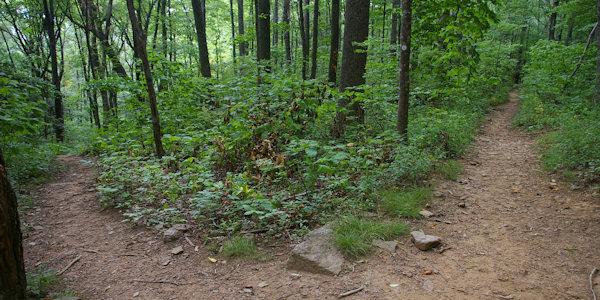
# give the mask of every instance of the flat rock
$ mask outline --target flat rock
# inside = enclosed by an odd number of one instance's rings
[[[314,230],[307,235],[305,241],[295,246],[292,251],[292,255],[288,261],[287,268],[295,270],[328,275],[336,275],[340,273],[344,262],[343,254],[334,246],[333,239],[333,231],[331,225],[326,225]]]
[[[432,248],[436,247],[441,244],[441,238],[431,235],[427,235],[422,231],[412,231],[411,234],[413,243],[419,250],[426,251]]]
[[[168,242],[173,241],[179,239],[182,235],[182,231],[181,231],[175,227],[171,227],[163,232],[163,240],[164,242]]]
[[[375,240],[373,240],[372,244],[377,247],[387,251],[393,253],[396,251],[397,243],[398,245],[397,241],[385,241],[377,239]]]
[[[433,212],[426,210],[422,210],[418,213],[422,216],[426,218],[429,218],[435,215]]]
[[[184,251],[182,246],[178,246],[170,250],[171,254],[175,255],[179,255],[180,254],[184,252],[182,251]]]

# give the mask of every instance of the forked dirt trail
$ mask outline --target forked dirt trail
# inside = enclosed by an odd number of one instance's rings
[[[76,258],[81,258],[63,273],[64,288],[75,291],[82,299],[210,299],[261,298],[265,299],[336,298],[339,293],[363,286],[363,290],[348,298],[360,299],[589,299],[591,295],[588,278],[593,267],[600,267],[600,196],[587,191],[573,191],[566,183],[553,184],[551,176],[542,171],[531,136],[511,128],[511,120],[518,109],[517,96],[513,92],[509,102],[491,114],[475,144],[472,154],[463,160],[465,171],[458,182],[438,182],[436,190],[437,196],[428,209],[437,214],[432,219],[413,221],[410,227],[443,237],[445,252],[421,252],[412,246],[408,237],[401,238],[398,250],[393,254],[377,251],[364,261],[348,263],[338,277],[302,273],[299,279],[284,267],[290,248],[283,246],[264,249],[273,254],[269,262],[232,261],[213,263],[208,260],[209,252],[202,246],[200,237],[192,233],[189,239],[200,247],[198,252],[183,239],[165,245],[153,232],[123,223],[118,212],[101,209],[95,196],[93,168],[76,157],[61,157],[58,161],[66,167],[54,182],[41,187],[37,194],[39,206],[24,218],[30,226],[24,246],[28,270],[41,263],[61,271]],[[170,256],[170,248],[182,245],[185,253],[177,256]],[[594,280],[600,284],[599,274]]]

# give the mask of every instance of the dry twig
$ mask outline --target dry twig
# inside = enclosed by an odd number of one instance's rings
[[[598,300],[597,299],[593,284],[593,280],[594,274],[599,270],[595,267],[594,267],[589,276],[589,281],[590,287],[592,294],[593,298],[591,299],[596,300]]]
[[[347,291],[338,295],[338,298],[343,298],[352,295],[361,291],[364,289],[364,286],[361,286],[361,287]]]
[[[63,269],[57,273],[57,275],[61,275],[65,272],[77,262],[81,259],[81,254],[74,259]]]

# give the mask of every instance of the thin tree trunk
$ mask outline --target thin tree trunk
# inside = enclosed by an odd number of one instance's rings
[[[206,31],[206,15],[205,0],[192,0],[192,6],[195,23],[199,53],[200,71],[202,76],[206,78],[211,78],[211,71],[208,54]]]
[[[386,20],[387,12],[387,0],[383,0],[383,6],[382,23],[382,31],[381,38],[382,40],[385,39]]]
[[[329,62],[328,78],[328,82],[335,85],[336,81],[339,50],[340,36],[340,25],[339,21],[340,15],[340,0],[332,0],[331,5],[331,25],[331,40]]]
[[[367,56],[366,47],[363,43],[367,40],[369,32],[369,12],[370,0],[347,0],[345,12],[345,24],[342,54],[342,66],[340,82],[340,91],[343,92],[348,89],[353,89],[366,83],[364,78]],[[335,139],[341,137],[344,133],[346,125],[346,114],[345,109],[348,104],[348,99],[342,97],[339,101],[338,106],[340,110],[337,114],[332,131],[332,135]],[[359,102],[353,102],[352,107],[353,113],[359,123],[364,123],[364,112]]]
[[[310,53],[310,12],[309,10],[310,0],[303,0],[304,2],[303,12],[304,14],[304,23],[305,37],[307,45],[308,53]]]
[[[318,26],[319,12],[319,0],[314,0],[314,4],[313,23],[312,42],[312,46],[311,61],[312,61],[310,77],[312,79],[316,79],[317,65],[317,61],[318,39],[318,34],[319,30]]]
[[[275,26],[279,21],[279,1],[281,0],[274,0],[273,20],[272,21]],[[273,32],[273,40],[272,42],[273,46],[277,46],[279,43],[279,32],[278,27],[274,27]]]
[[[596,77],[596,88],[595,101],[594,101],[596,105],[600,104],[600,52],[599,50],[597,56]],[[600,0],[597,0],[597,25],[595,26],[600,26]],[[597,49],[600,49],[600,30],[597,30],[596,35]]]
[[[26,299],[26,275],[24,265],[22,243],[22,237],[16,196],[9,183],[5,162],[0,148],[0,271],[0,299]]]
[[[569,45],[572,41],[574,26],[574,18],[572,17],[570,17],[568,21],[567,35],[565,40],[565,44]]]
[[[239,37],[243,38],[245,33],[244,18],[244,13],[243,0],[237,0],[238,18],[238,27]],[[247,55],[247,49],[248,45],[246,41],[241,41],[239,44],[239,56],[243,56]]]
[[[303,0],[298,0],[299,14],[298,12],[300,34],[302,53],[302,78],[303,80],[307,78],[306,74],[307,70],[308,54],[309,56],[308,42],[306,36],[306,31],[304,27],[306,26],[305,21],[304,15]]]
[[[232,51],[232,56],[234,63],[236,59],[235,34],[235,26],[234,19],[233,4],[233,0],[229,0],[230,8],[230,19],[231,25]]]
[[[150,70],[150,65],[148,61],[146,46],[146,37],[142,30],[140,23],[133,4],[133,0],[127,0],[127,8],[132,27],[134,47],[134,51],[136,52],[142,63],[142,67],[145,77],[151,115],[153,133],[155,145],[155,155],[160,158],[164,155],[164,151],[161,139],[162,139],[161,126],[160,127],[159,113],[157,107],[157,103],[152,74]]]
[[[49,53],[51,61],[51,75],[54,88],[54,129],[57,140],[62,142],[64,139],[64,110],[62,101],[61,86],[61,82],[59,74],[57,52],[56,45],[57,47],[55,29],[54,0],[43,0],[45,28],[47,32],[48,40]]]
[[[395,53],[395,49],[394,49],[397,43],[398,37],[398,24],[399,14],[400,4],[400,0],[393,0],[392,5],[393,5],[392,18],[390,32],[390,44],[393,48],[393,52]]]
[[[403,9],[401,23],[399,73],[399,95],[397,117],[397,131],[406,139],[407,135],[408,123],[409,95],[410,87],[410,63],[411,41],[411,27],[412,19],[411,15],[412,11],[411,5],[413,0],[402,0],[402,7]]]
[[[285,54],[286,60],[288,64],[291,64],[291,49],[290,32],[291,28],[290,27],[290,0],[282,0],[284,1],[283,6],[283,24],[284,22],[286,28],[283,34],[284,43],[285,47]]]
[[[552,3],[552,12],[549,18],[548,39],[550,40],[554,40],[556,39],[555,34],[555,30],[557,18],[557,14],[556,9],[559,5],[559,1],[557,0],[553,0]]]

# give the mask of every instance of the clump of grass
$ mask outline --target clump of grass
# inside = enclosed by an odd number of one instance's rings
[[[389,190],[385,191],[380,194],[381,200],[380,207],[386,212],[394,216],[418,217],[422,206],[426,200],[430,198],[432,191],[429,187],[416,187],[404,190]]]
[[[230,240],[224,243],[221,252],[223,256],[229,257],[248,258],[252,258],[257,257],[258,253],[257,248],[255,244],[251,239],[241,236],[235,236]]]
[[[337,222],[334,228],[334,241],[337,248],[347,257],[354,258],[368,254],[373,249],[372,239],[380,239],[387,240],[408,233],[408,225],[398,222],[381,222],[362,219],[355,216],[349,216],[343,218]]]
[[[48,295],[53,286],[59,283],[59,279],[55,271],[46,267],[40,267],[34,271],[27,273],[27,294],[35,298],[42,298]]]
[[[449,160],[442,163],[438,166],[437,171],[447,179],[450,180],[454,181],[458,180],[459,175],[463,172],[463,167],[458,161],[454,160]]]

